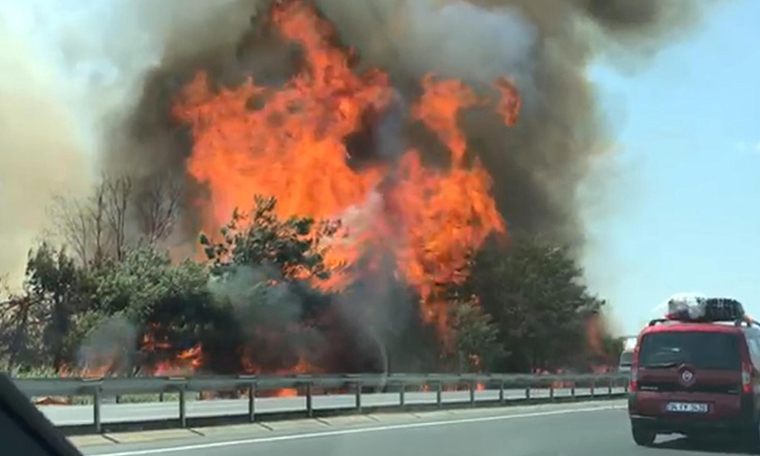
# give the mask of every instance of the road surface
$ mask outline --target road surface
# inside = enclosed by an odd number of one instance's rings
[[[101,417],[103,423],[128,422],[169,419],[177,419],[179,411],[177,402],[153,402],[147,403],[115,404],[102,404]],[[217,416],[245,415],[248,409],[248,399],[225,400],[218,399],[200,401],[188,400],[186,406],[188,418]],[[89,405],[42,405],[37,407],[57,426],[87,425],[93,423],[93,407]],[[306,398],[302,397],[257,398],[255,408],[257,414],[306,410]],[[355,396],[351,394],[322,396],[315,395],[313,401],[313,409],[349,409],[355,407]],[[362,394],[362,403],[363,407],[393,406],[399,404],[399,393],[382,393],[380,394]],[[437,394],[433,392],[405,392],[405,405],[435,404]],[[469,391],[443,392],[442,399],[443,403],[469,402]],[[498,400],[498,390],[476,391],[476,401]],[[505,390],[505,400],[525,399],[525,390],[511,390]],[[531,398],[546,398],[550,395],[548,389],[532,389]],[[569,389],[558,389],[554,391],[555,397],[568,397],[571,393]],[[575,393],[577,397],[590,396],[591,390],[578,388]],[[596,395],[607,394],[608,388],[596,388]],[[612,392],[623,393],[623,388],[614,388]]]
[[[136,456],[164,455],[201,456],[230,456],[245,455],[288,456],[293,455],[324,456],[386,456],[390,455],[443,456],[483,455],[516,456],[554,455],[559,456],[628,456],[633,455],[684,456],[721,453],[733,454],[738,450],[731,442],[713,441],[697,444],[678,436],[660,437],[653,448],[637,447],[632,440],[624,401],[594,402],[537,406],[439,411],[414,414],[404,413],[289,421],[265,428],[262,424],[252,424],[230,428],[201,428],[185,432],[190,437],[138,442],[133,434],[132,443],[113,443],[81,447],[85,455]],[[128,438],[115,434],[113,438],[128,442]],[[144,432],[142,440],[151,440]]]

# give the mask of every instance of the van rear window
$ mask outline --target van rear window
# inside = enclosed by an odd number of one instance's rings
[[[645,335],[641,344],[639,359],[639,366],[651,368],[676,366],[685,363],[701,369],[732,370],[740,370],[741,362],[737,337],[733,334],[702,332],[664,332]]]

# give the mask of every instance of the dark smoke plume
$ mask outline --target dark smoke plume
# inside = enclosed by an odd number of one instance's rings
[[[467,2],[424,0],[316,0],[317,8],[336,26],[341,43],[357,48],[362,67],[381,67],[390,73],[395,87],[409,101],[419,93],[419,79],[428,72],[463,79],[483,93],[495,96],[491,84],[499,75],[513,77],[525,101],[519,124],[508,131],[493,113],[473,112],[465,120],[472,151],[481,157],[494,179],[494,196],[510,229],[546,234],[581,247],[583,243],[583,228],[576,189],[590,171],[590,166],[608,150],[603,121],[599,114],[592,86],[584,73],[595,55],[611,55],[625,64],[638,63],[695,22],[703,2],[686,0],[663,2],[656,0],[471,0]],[[183,29],[170,38],[160,67],[149,73],[141,100],[108,158],[113,167],[127,164],[147,174],[167,168],[182,169],[191,147],[186,130],[170,117],[170,105],[179,88],[199,70],[207,70],[221,85],[236,84],[251,74],[261,84],[281,84],[298,66],[298,51],[267,32],[264,1],[240,0],[217,10],[200,35]],[[251,15],[251,26],[240,29],[239,14]],[[226,25],[234,21],[240,36],[233,40]],[[191,198],[203,190],[190,183]],[[192,238],[196,227],[191,221],[187,232]],[[411,141],[432,142],[424,135]],[[212,31],[225,29],[222,40]]]
[[[444,76],[462,78],[484,92],[498,75],[514,77],[525,102],[517,128],[507,131],[494,116],[475,113],[470,116],[467,130],[473,150],[482,157],[495,181],[494,194],[505,219],[512,229],[552,235],[562,241],[582,246],[583,230],[576,190],[589,171],[592,162],[607,152],[603,120],[600,116],[593,89],[585,74],[587,67],[595,56],[612,52],[619,61],[627,65],[639,63],[695,21],[702,2],[688,1],[663,2],[658,0],[472,0],[468,2],[331,0],[320,2],[323,12],[336,24],[344,41],[358,48],[365,63],[386,68],[401,86],[412,85],[425,73],[433,71]]]

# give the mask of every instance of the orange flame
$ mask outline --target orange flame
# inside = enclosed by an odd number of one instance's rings
[[[522,102],[518,92],[513,82],[505,78],[499,78],[494,82],[494,86],[501,94],[501,98],[496,110],[502,116],[506,125],[510,127],[514,126],[517,122],[519,117],[519,113],[521,109]]]
[[[199,344],[194,347],[183,351],[178,354],[175,359],[168,361],[164,361],[157,363],[153,374],[157,376],[189,375],[195,372],[202,364],[203,355],[201,345]]]
[[[275,397],[294,397],[298,396],[298,390],[295,388],[281,388],[283,389],[278,389],[274,394]]]
[[[355,169],[349,166],[346,139],[351,134],[361,131],[368,116],[380,114],[390,105],[394,93],[386,73],[376,69],[357,74],[351,69],[351,54],[334,46],[334,29],[307,4],[299,1],[276,2],[270,18],[283,38],[302,47],[305,67],[278,89],[259,86],[251,79],[239,87],[212,90],[208,75],[200,73],[185,87],[173,110],[177,118],[191,125],[194,145],[188,163],[188,173],[209,188],[210,200],[202,206],[204,229],[213,233],[228,220],[234,208],[249,209],[256,194],[276,196],[278,216],[285,217],[296,215],[341,220],[344,232],[330,243],[326,263],[331,267],[353,262],[368,251],[367,245],[381,245],[394,251],[400,276],[420,291],[424,319],[445,326],[446,312],[439,290],[442,284],[458,282],[466,277],[468,257],[492,233],[505,233],[505,225],[489,193],[491,178],[477,159],[466,165],[467,139],[458,125],[458,116],[467,109],[488,104],[459,80],[440,80],[430,74],[421,81],[424,93],[412,109],[412,119],[431,129],[451,153],[450,169],[426,169],[417,150],[408,150],[397,164],[375,165]],[[513,125],[521,103],[512,83],[501,79],[494,84],[503,96],[496,109]],[[341,278],[328,284],[337,289],[346,283]]]

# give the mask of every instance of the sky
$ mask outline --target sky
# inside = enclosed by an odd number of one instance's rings
[[[700,27],[662,50],[645,69],[629,75],[604,62],[597,62],[588,75],[596,84],[605,119],[609,123],[616,151],[611,160],[600,165],[602,199],[589,208],[588,234],[590,241],[585,264],[590,287],[608,300],[617,329],[624,334],[635,334],[651,319],[662,314],[656,307],[674,293],[693,292],[738,298],[747,312],[760,318],[760,89],[760,26],[760,0],[735,0],[712,7]]]

